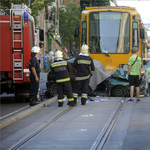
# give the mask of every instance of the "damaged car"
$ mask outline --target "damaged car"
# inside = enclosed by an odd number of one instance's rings
[[[122,68],[119,68],[112,72],[106,72],[104,67],[102,63],[96,60],[92,60],[94,61],[95,69],[93,76],[90,79],[88,94],[90,96],[95,96],[99,95],[99,96],[118,97],[129,97],[130,93],[130,88],[128,80],[126,79],[126,75],[127,71]],[[49,98],[54,96],[57,95],[57,85],[55,81],[55,76],[53,72],[51,71],[51,67],[47,75],[47,81],[46,85],[47,89],[45,93],[46,97]],[[145,77],[143,74],[140,80],[140,91],[141,95],[146,95],[145,81]],[[72,86],[75,79],[75,71],[73,67],[69,73],[71,81]],[[71,67],[75,59],[74,58],[67,60]]]

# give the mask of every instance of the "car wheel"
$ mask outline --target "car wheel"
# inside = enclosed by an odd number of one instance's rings
[[[119,87],[114,87],[112,90],[112,96],[119,97],[125,97],[126,95],[126,91],[124,87],[118,86]]]
[[[139,87],[140,91],[140,95],[145,95],[146,91],[146,85],[145,87],[146,83],[145,79],[146,78],[142,77],[141,80]]]
[[[51,94],[52,98],[53,97],[57,95],[58,93],[57,88],[57,84],[53,84],[50,86]]]
[[[125,97],[129,97],[130,95],[130,89],[129,91],[126,87],[125,89],[126,93]]]
[[[47,91],[45,93],[46,98],[50,98],[55,96],[56,94],[57,96],[57,84],[52,84],[47,86]]]

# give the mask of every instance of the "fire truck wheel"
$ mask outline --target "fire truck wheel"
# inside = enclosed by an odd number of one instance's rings
[[[28,84],[26,85],[17,85],[15,88],[15,101],[18,102],[23,102],[27,101],[28,103],[29,99],[29,95],[30,85]]]

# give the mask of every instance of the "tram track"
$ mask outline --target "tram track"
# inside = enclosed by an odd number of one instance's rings
[[[119,116],[125,104],[124,102],[123,104],[122,100],[117,107],[116,110],[115,109],[106,123],[102,130],[99,134],[92,146],[90,150],[101,150],[103,149],[106,142],[109,136],[112,131],[113,128],[116,123]]]
[[[74,107],[67,107],[66,109],[60,112],[53,117],[46,121],[44,121],[46,122],[37,128],[36,129],[36,130],[25,136],[17,142],[15,143],[6,150],[16,150],[21,147],[29,141],[35,137],[39,134],[41,133],[49,127],[60,118],[72,109]]]
[[[70,111],[74,107],[67,107],[65,108],[49,118],[48,118],[37,127],[29,133],[24,135],[24,136],[17,141],[13,144],[8,147],[7,150],[15,150],[19,149],[23,147],[29,142],[41,134],[46,130],[58,120]],[[102,150],[104,148],[105,144],[106,143],[109,136],[112,131],[114,126],[117,121],[122,110],[125,104],[126,103],[118,102],[120,103],[116,105],[114,109],[110,116],[110,118],[108,115],[108,119],[106,123],[105,123],[103,128],[101,128],[101,130],[94,142],[91,146],[90,150]]]

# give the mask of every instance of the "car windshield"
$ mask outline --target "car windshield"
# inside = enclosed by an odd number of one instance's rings
[[[73,64],[73,63],[75,59],[76,58],[71,58],[73,59],[66,60],[71,64]]]

